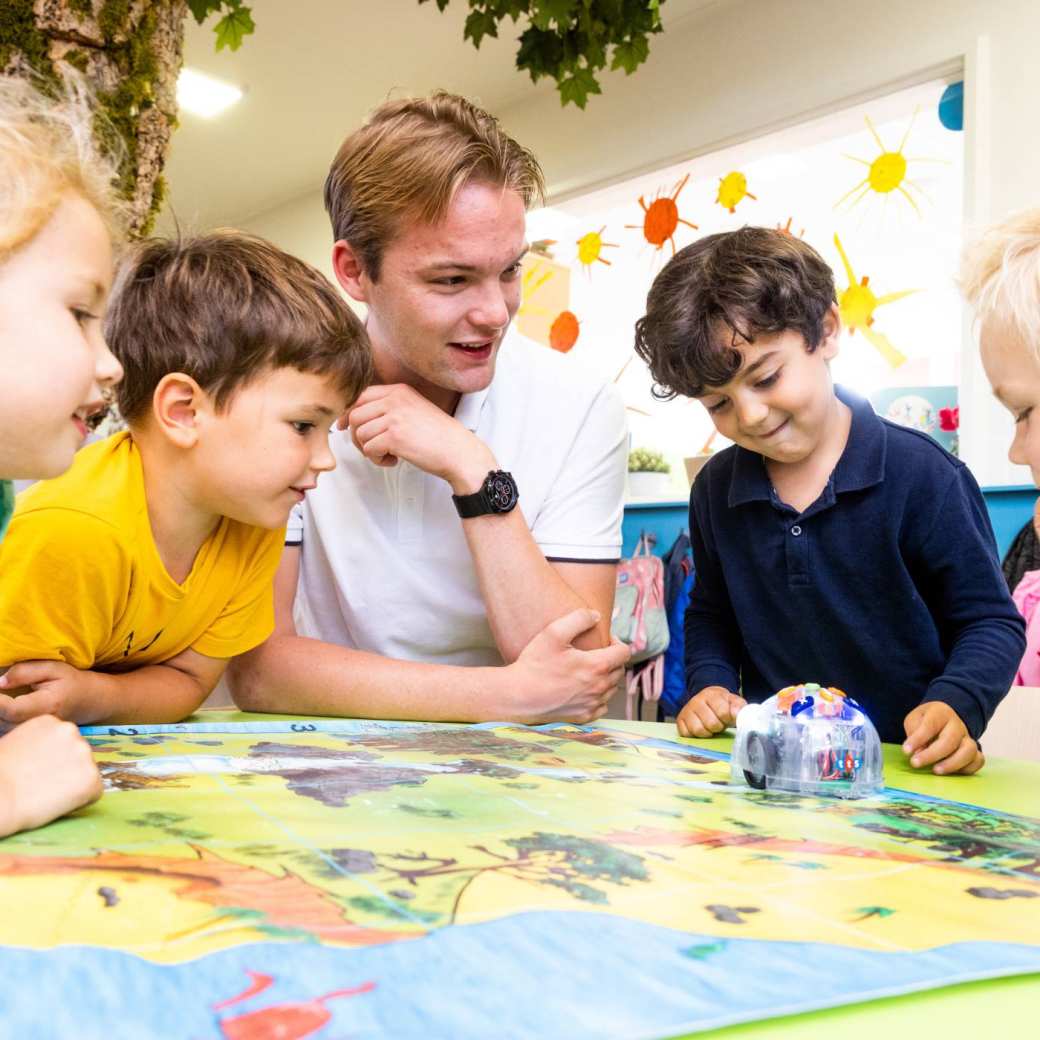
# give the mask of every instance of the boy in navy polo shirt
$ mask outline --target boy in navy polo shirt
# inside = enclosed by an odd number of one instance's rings
[[[793,682],[812,681],[842,688],[865,708],[885,742],[901,742],[914,767],[931,766],[934,773],[974,773],[985,763],[977,740],[1013,679],[1024,648],[1024,627],[1002,577],[982,496],[968,469],[926,435],[883,421],[864,401],[833,385],[828,363],[837,353],[841,327],[832,272],[811,246],[783,232],[751,227],[706,237],[677,253],[656,278],[636,330],[636,350],[648,364],[661,393],[701,399],[719,432],[735,443],[704,466],[691,493],[690,518],[696,580],[685,622],[687,702],[677,719],[681,735],[703,737],[725,730],[747,700],[760,701]]]

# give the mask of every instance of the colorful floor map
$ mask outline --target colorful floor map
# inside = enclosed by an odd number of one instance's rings
[[[450,726],[346,722],[229,723],[87,731],[106,779],[102,802],[49,827],[0,842],[0,997],[4,1036],[232,1038],[236,1040],[367,1037],[461,1040],[471,1037],[657,1038],[967,980],[1040,971],[1040,821],[892,791],[877,799],[849,803],[732,787],[727,760],[674,741],[598,727]]]

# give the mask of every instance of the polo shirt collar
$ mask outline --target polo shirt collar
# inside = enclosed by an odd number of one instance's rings
[[[466,428],[472,432],[476,431],[483,408],[491,389],[491,383],[486,387],[479,391],[461,395],[454,413],[454,418]]]
[[[496,372],[491,382],[482,390],[462,395],[455,409],[454,416],[462,425],[472,432],[476,432],[482,411],[490,393],[494,381],[503,362],[503,356],[506,350],[511,348],[511,337],[507,335],[501,343],[496,361]]]
[[[884,423],[876,414],[868,401],[849,392],[842,387],[835,386],[836,396],[851,409],[852,417],[848,443],[834,471],[833,477],[835,492],[839,493],[864,489],[881,483],[884,478],[887,440]]]
[[[841,386],[835,385],[835,395],[851,409],[851,421],[848,441],[832,475],[834,494],[875,486],[883,480],[886,450],[886,437],[883,422],[874,412],[869,402],[850,393]],[[733,475],[730,487],[728,505],[732,507],[758,500],[770,501],[773,496],[773,489],[761,454],[737,446],[733,464]]]

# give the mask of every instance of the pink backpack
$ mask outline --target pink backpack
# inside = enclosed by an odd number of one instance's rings
[[[630,664],[648,663],[639,671],[630,671],[627,678],[626,718],[633,719],[635,699],[640,692],[647,701],[659,700],[663,687],[663,655],[669,644],[669,631],[664,600],[664,569],[661,559],[651,554],[648,540],[644,534],[631,558],[621,560],[618,565],[614,607],[611,622],[611,633],[632,649]]]

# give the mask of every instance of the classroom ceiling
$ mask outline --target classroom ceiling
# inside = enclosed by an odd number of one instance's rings
[[[208,121],[184,112],[173,140],[167,171],[169,194],[159,228],[170,228],[172,215],[183,226],[196,228],[243,223],[251,217],[319,188],[341,138],[386,96],[424,93],[440,87],[471,97],[495,113],[526,98],[554,91],[554,85],[544,80],[535,85],[514,67],[517,34],[483,41],[479,52],[461,38],[467,5],[457,0],[442,14],[432,0],[422,5],[413,0],[249,0],[257,28],[237,52],[215,52],[212,25],[199,27],[189,17],[185,39],[185,64],[245,88],[245,97],[223,115]],[[665,31],[723,0],[669,0],[662,9]],[[602,81],[609,92],[609,75]]]

